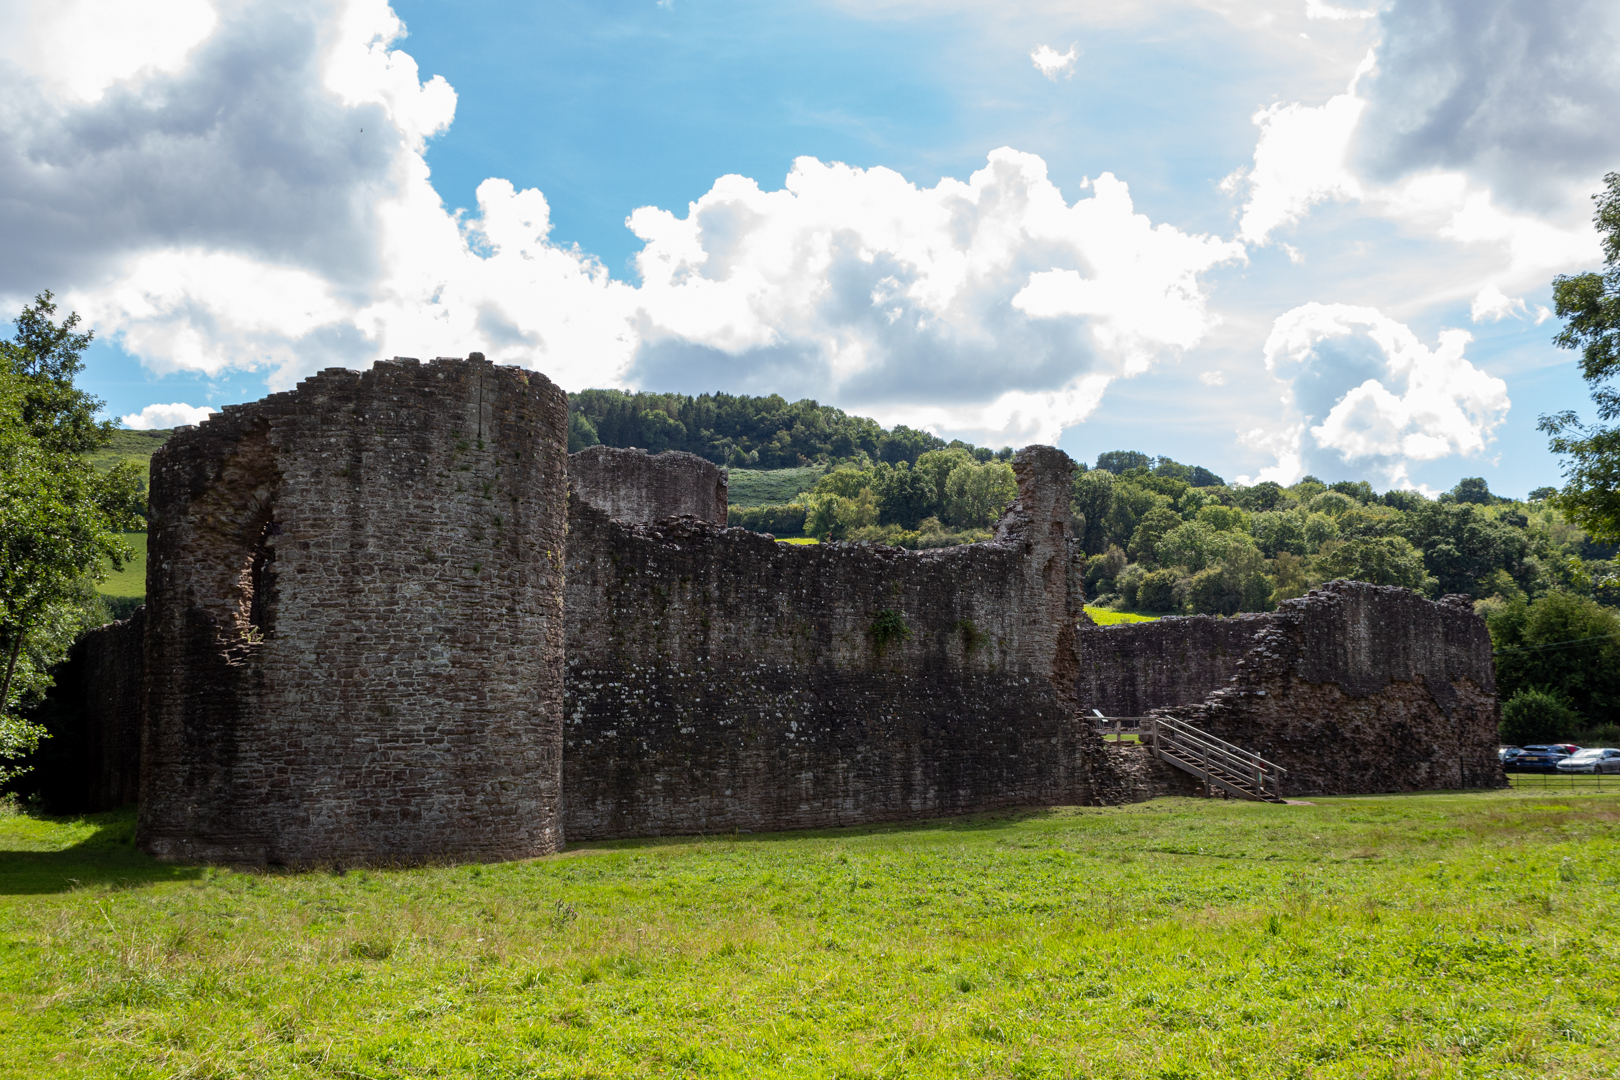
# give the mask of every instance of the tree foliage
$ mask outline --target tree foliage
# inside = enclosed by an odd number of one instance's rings
[[[744,468],[777,469],[816,463],[911,464],[928,452],[954,446],[978,461],[1011,459],[1011,448],[996,451],[959,442],[949,443],[927,432],[899,425],[887,430],[872,419],[851,415],[808,399],[790,403],[779,395],[757,396],[723,394],[687,395],[593,389],[569,395],[569,451],[576,452],[591,445],[640,448],[656,453],[671,449],[694,453],[718,464]]]
[[[1506,700],[1527,689],[1555,693],[1588,724],[1620,723],[1620,612],[1566,591],[1551,591],[1533,601],[1513,600],[1488,611],[1487,621],[1497,648],[1496,667],[1499,694]]]
[[[1582,376],[1590,388],[1600,422],[1620,420],[1620,390],[1609,382],[1620,372],[1620,172],[1605,176],[1605,190],[1595,195],[1594,223],[1600,235],[1605,258],[1605,271],[1560,276],[1553,282],[1556,315],[1568,321],[1554,340],[1559,347],[1580,350]],[[1541,416],[1540,428],[1551,436],[1552,451],[1566,458],[1564,489],[1553,499],[1571,520],[1599,539],[1620,541],[1620,427],[1581,423],[1574,410]]]
[[[0,566],[0,760],[12,760],[31,749],[40,732],[19,718],[18,708],[38,698],[49,685],[49,667],[61,659],[73,637],[98,608],[92,589],[105,559],[118,565],[131,554],[116,534],[140,523],[142,505],[138,472],[129,464],[99,473],[85,457],[110,439],[110,426],[93,418],[101,403],[73,385],[92,335],[75,333],[76,314],[54,324],[55,307],[47,291],[21,312],[13,341],[0,344]],[[0,766],[0,779],[16,772]]]

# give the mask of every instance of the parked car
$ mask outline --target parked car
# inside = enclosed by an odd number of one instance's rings
[[[1499,761],[1505,764],[1524,752],[1523,748],[1515,746],[1501,746],[1499,749]]]
[[[1557,763],[1582,749],[1574,744],[1538,744],[1524,747],[1520,754],[1504,764],[1507,771],[1537,773],[1550,773],[1557,772]]]
[[[1595,774],[1620,773],[1620,749],[1610,748],[1587,748],[1579,751],[1557,762],[1556,769],[1562,773],[1591,773]]]

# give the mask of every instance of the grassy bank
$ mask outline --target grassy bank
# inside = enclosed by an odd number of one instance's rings
[[[127,814],[72,821],[0,820],[0,1000],[5,1076],[73,1076],[1374,1077],[1615,1076],[1620,935],[1619,796],[1504,794],[1338,799],[1297,807],[1170,799],[1118,809],[1068,809],[839,832],[588,845],[557,858],[504,865],[289,875],[156,865],[132,851]]]
[[[819,466],[770,470],[728,469],[728,505],[738,507],[751,507],[792,502],[797,496],[812,489],[827,469]]]
[[[114,569],[109,561],[105,565],[106,577],[97,587],[97,592],[107,597],[141,597],[145,595],[147,559],[147,532],[121,533],[122,539],[134,550],[134,558],[126,562],[121,570]]]

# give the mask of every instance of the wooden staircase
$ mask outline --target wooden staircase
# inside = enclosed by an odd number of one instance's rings
[[[1286,770],[1236,745],[1220,739],[1187,723],[1168,716],[1117,718],[1096,714],[1100,731],[1120,739],[1126,734],[1136,734],[1155,757],[1200,779],[1212,795],[1217,790],[1242,799],[1283,804],[1282,785]]]

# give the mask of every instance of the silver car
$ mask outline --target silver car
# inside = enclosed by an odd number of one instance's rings
[[[1556,763],[1557,770],[1562,773],[1584,773],[1597,774],[1620,773],[1620,749],[1610,748],[1588,748],[1580,750]]]

